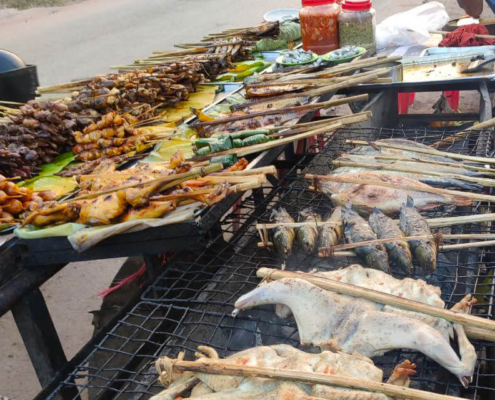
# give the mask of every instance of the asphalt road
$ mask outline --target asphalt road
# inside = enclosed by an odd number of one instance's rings
[[[16,53],[28,63],[37,65],[41,85],[50,85],[107,72],[110,65],[126,64],[149,55],[155,50],[168,50],[176,43],[198,41],[204,34],[216,32],[227,28],[247,26],[258,23],[266,11],[279,8],[300,8],[300,0],[248,0],[89,0],[61,8],[33,9],[20,12],[9,10],[0,10],[0,46]],[[68,357],[72,356],[90,337],[92,332],[90,310],[98,309],[101,301],[96,294],[109,285],[122,263],[121,259],[108,262],[79,263],[70,265],[42,288]],[[40,388],[11,316],[0,317],[0,394],[18,400],[33,398]],[[420,5],[421,1],[409,0],[397,1],[375,0],[374,4],[379,21],[388,16]],[[447,2],[450,17],[462,15],[454,0]]]

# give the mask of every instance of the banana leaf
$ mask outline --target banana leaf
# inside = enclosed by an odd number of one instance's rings
[[[165,116],[167,122],[177,122],[183,119],[187,119],[193,115],[190,107],[197,109],[201,109],[213,103],[218,87],[216,86],[200,86],[198,91],[190,94],[187,101],[180,102],[177,106],[173,108],[169,108],[165,109],[163,113]]]
[[[193,145],[193,141],[189,139],[174,138],[174,139],[164,141],[156,146],[155,150],[151,152],[149,156],[145,158],[142,162],[145,163],[158,163],[169,162],[171,157],[176,151],[180,150],[184,155],[185,159],[191,158],[194,154],[192,146]]]
[[[25,187],[32,189],[35,191],[52,191],[56,193],[59,198],[67,195],[71,193],[76,189],[77,189],[78,185],[74,178],[70,177],[48,176],[43,176],[35,179],[31,182],[25,185]]]

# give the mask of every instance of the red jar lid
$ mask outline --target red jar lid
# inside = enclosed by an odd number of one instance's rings
[[[302,0],[302,6],[318,6],[331,4],[336,3],[337,0]]]
[[[366,0],[364,1],[346,1],[341,4],[343,10],[362,11],[368,10],[372,8],[372,4],[371,0]]]

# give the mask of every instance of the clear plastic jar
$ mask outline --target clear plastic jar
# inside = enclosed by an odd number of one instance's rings
[[[303,7],[300,12],[300,20],[302,41],[304,50],[313,52],[320,55],[325,54],[339,48],[338,16],[340,12],[340,7],[337,3],[337,0],[302,0]]]
[[[342,11],[339,15],[339,29],[340,47],[343,47],[352,45],[362,47],[366,49],[372,54],[376,52],[376,14],[372,6],[371,0],[359,1],[354,1],[346,0],[342,5]]]

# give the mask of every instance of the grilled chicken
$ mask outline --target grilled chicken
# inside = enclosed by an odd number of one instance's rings
[[[453,325],[459,339],[461,359],[455,352],[448,341],[441,332],[421,321],[402,314],[378,310],[376,304],[365,300],[339,295],[322,289],[306,281],[299,279],[284,278],[280,280],[264,284],[243,296],[235,303],[236,313],[242,310],[265,304],[281,304],[289,307],[296,320],[301,344],[318,346],[324,349],[338,350],[350,354],[356,351],[368,357],[379,356],[392,349],[407,349],[421,352],[429,357],[457,376],[461,383],[466,387],[471,382],[477,358],[474,348],[469,342],[461,325]],[[469,303],[465,302],[458,307],[464,311],[469,309]],[[308,310],[318,310],[318,312],[308,312]]]
[[[154,400],[173,400],[192,388],[189,399],[210,399],[214,400],[241,399],[247,400],[254,399],[292,400],[347,399],[386,400],[391,398],[386,395],[323,385],[313,385],[252,377],[214,375],[202,373],[173,374],[173,381],[167,389],[151,399]],[[216,362],[249,366],[270,367],[357,378],[375,382],[382,382],[383,374],[381,370],[374,366],[370,359],[357,353],[350,355],[325,351],[319,354],[310,354],[286,345],[257,347],[242,351],[224,359],[219,359],[215,350],[207,347],[202,347],[198,349],[209,352],[207,356],[200,353],[195,353],[200,360],[215,359]],[[388,383],[404,386],[409,386],[409,376],[414,374],[414,364],[406,361],[395,369]],[[162,359],[157,361],[157,369],[160,374],[168,369],[167,363],[172,360]]]
[[[172,201],[152,201],[147,206],[139,208],[132,208],[123,216],[122,221],[123,222],[134,220],[150,218],[159,218],[176,208],[176,202]]]
[[[84,204],[81,208],[79,218],[80,223],[90,225],[106,225],[111,224],[114,219],[122,215],[125,211],[127,207],[125,192],[123,191],[118,191],[107,195],[100,196]]]

